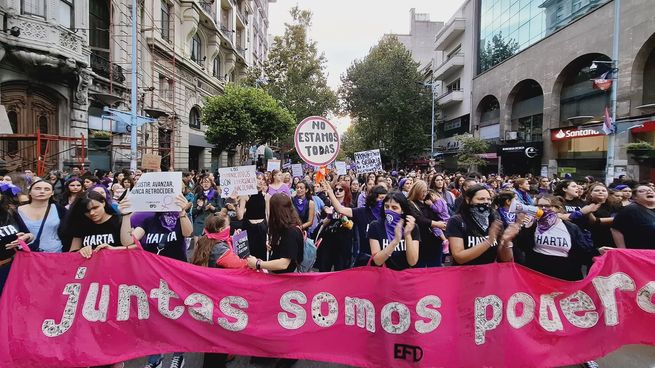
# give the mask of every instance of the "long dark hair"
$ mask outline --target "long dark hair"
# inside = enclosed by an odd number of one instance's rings
[[[64,189],[60,199],[60,205],[65,206],[69,205],[69,198],[72,194],[73,195],[70,191],[68,187],[71,183],[75,181],[79,183],[81,187],[79,192],[75,194],[74,195],[76,200],[82,196],[84,192],[83,181],[78,177],[73,177],[65,182]]]
[[[488,190],[484,185],[477,184],[470,187],[463,193],[464,199],[459,207],[458,214],[464,216],[470,215],[472,205],[469,202],[475,197],[476,193],[483,190],[488,192]]]
[[[388,194],[388,193],[387,189],[383,186],[379,185],[376,185],[367,194],[365,202],[366,207],[368,207],[372,208],[376,205],[378,195],[383,194]]]
[[[275,247],[284,231],[290,228],[302,225],[301,221],[294,207],[290,198],[286,194],[280,193],[276,193],[269,199],[269,212],[268,227],[271,238],[271,246]]]
[[[565,195],[564,191],[572,182],[573,184],[574,180],[567,179],[559,182],[556,186],[553,193],[554,195],[563,197],[564,199]]]
[[[208,266],[209,256],[214,246],[218,241],[213,239],[209,239],[206,235],[204,235],[198,239],[192,256],[191,263],[195,265],[204,266]],[[221,228],[225,227],[229,219],[229,218],[225,213],[219,212],[206,217],[204,224],[204,227],[208,233],[216,233],[220,232]]]
[[[92,224],[92,222],[86,215],[88,212],[88,206],[91,201],[95,200],[103,204],[106,213],[113,216],[114,212],[111,207],[111,205],[107,203],[105,196],[95,191],[90,190],[85,192],[79,197],[75,201],[71,206],[66,216],[65,220],[60,229],[61,233],[68,237],[73,235],[73,227],[77,227],[88,226]]]

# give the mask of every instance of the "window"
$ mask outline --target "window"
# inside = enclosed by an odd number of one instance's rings
[[[73,28],[73,0],[59,0],[58,5],[56,9],[56,13],[57,23],[67,28]]]
[[[214,59],[213,62],[213,76],[217,78],[219,78],[221,77],[220,70],[220,56],[217,55]]]
[[[107,0],[91,0],[89,4],[89,45],[94,50],[100,49],[109,52],[109,33],[108,31],[110,23],[109,6]]]
[[[173,99],[173,80],[166,77],[165,76],[160,74],[159,77],[159,84],[160,96],[161,96],[167,101],[172,101]]]
[[[39,16],[45,18],[45,0],[21,0],[21,13],[24,14]]]
[[[190,112],[189,119],[189,125],[191,128],[200,129],[201,127],[200,118],[200,114],[197,107],[193,107]]]
[[[454,50],[449,53],[448,52],[447,59],[451,59],[454,56],[461,52],[461,44],[459,44]]]
[[[460,117],[451,121],[444,123],[444,131],[447,131],[456,129],[461,127],[462,125]]]
[[[199,36],[197,32],[192,38],[191,41],[191,59],[195,62],[200,65],[202,63],[201,48],[202,44]]]
[[[170,41],[170,28],[171,24],[170,19],[171,7],[167,2],[162,0],[161,3],[161,35],[164,40]]]
[[[446,86],[448,94],[449,93],[455,91],[460,91],[460,79],[458,79],[454,81]]]
[[[582,5],[582,3],[581,5],[582,0],[572,0],[572,12],[575,12],[581,9]]]

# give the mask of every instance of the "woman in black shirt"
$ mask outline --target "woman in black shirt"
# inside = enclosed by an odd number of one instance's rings
[[[122,245],[120,236],[122,219],[120,215],[116,215],[107,201],[106,197],[92,190],[88,191],[74,203],[70,210],[65,222],[65,227],[73,230],[63,231],[66,233],[71,232],[73,236],[70,251],[79,251],[82,256],[86,258],[91,258],[92,254],[105,248],[113,250],[135,248],[132,242]]]
[[[417,264],[419,257],[419,247],[420,237],[419,230],[414,217],[410,215],[411,211],[410,205],[405,196],[402,192],[391,192],[384,199],[380,219],[370,224],[368,235],[373,263],[378,266],[384,264],[395,270],[402,270],[410,268]]]
[[[252,256],[248,257],[248,266],[253,269],[263,269],[268,270],[274,273],[290,273],[295,271],[297,265],[303,260],[303,248],[304,244],[303,233],[300,228],[301,221],[297,213],[294,208],[290,198],[284,193],[275,193],[270,200],[269,227],[269,232],[272,253],[269,262]]]
[[[4,183],[0,185],[0,296],[2,293],[3,288],[8,276],[13,258],[15,254],[19,239],[27,243],[31,242],[34,238],[34,235],[30,233],[25,225],[16,213],[16,209],[18,205],[17,195],[20,191],[17,187],[11,184]]]
[[[269,201],[271,196],[267,193],[267,186],[264,174],[260,173],[257,176],[257,187],[258,193],[249,197],[243,196],[239,197],[239,205],[237,209],[237,219],[243,220],[242,225],[243,230],[247,231],[249,250],[251,255],[261,259],[266,258],[266,240],[268,229],[266,218],[267,218]]]
[[[478,184],[470,187],[462,194],[463,200],[457,215],[450,218],[445,232],[449,241],[450,251],[456,265],[475,265],[492,263],[498,260],[505,262],[513,261],[511,237],[518,233],[519,227],[516,223],[509,225],[504,231],[501,220],[497,220],[492,209],[490,192],[483,186]]]
[[[591,233],[594,246],[597,248],[606,247],[615,247],[611,232],[611,228],[615,215],[621,207],[620,202],[615,201],[609,194],[607,187],[601,183],[597,182],[591,184],[588,188],[585,195],[586,202],[590,204],[596,204],[600,205],[597,210],[589,214],[589,220],[587,228]]]

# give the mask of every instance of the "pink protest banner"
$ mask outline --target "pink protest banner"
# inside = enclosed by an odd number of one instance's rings
[[[308,359],[370,367],[486,366],[491,367],[558,366],[590,360],[609,353],[622,345],[634,343],[655,344],[655,252],[646,250],[612,251],[596,260],[586,280],[566,283],[512,264],[401,271],[368,267],[333,273],[271,275],[245,270],[222,270],[197,267],[137,250],[125,251],[102,251],[86,261],[77,254],[20,253],[16,258],[0,302],[0,342],[0,359],[3,367],[65,367],[107,364],[150,354],[178,351],[227,352],[241,355],[268,356]]]

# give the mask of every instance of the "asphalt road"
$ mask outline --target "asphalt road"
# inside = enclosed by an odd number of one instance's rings
[[[655,368],[655,347],[642,345],[627,345],[616,351],[596,360],[601,368]],[[326,368],[349,367],[344,365],[335,364],[310,361],[300,361],[294,365],[294,368]],[[194,353],[189,353],[185,355],[185,368],[202,368],[202,354]],[[272,368],[273,364],[263,365],[251,365],[247,357],[239,357],[232,362],[228,363],[228,368],[256,367],[267,368]],[[129,361],[125,368],[142,368],[145,363],[145,358]],[[170,355],[166,355],[162,368],[169,368]],[[569,367],[579,367],[574,365]]]

